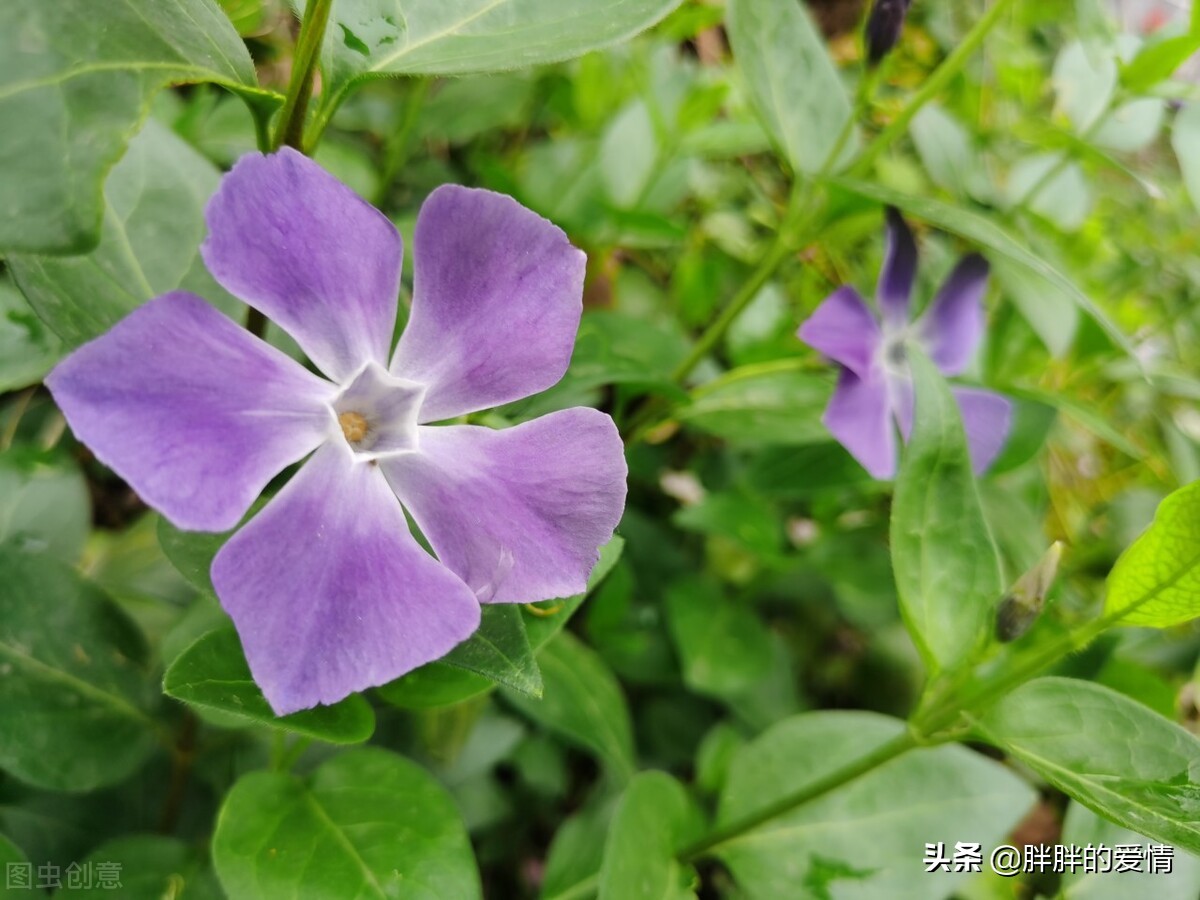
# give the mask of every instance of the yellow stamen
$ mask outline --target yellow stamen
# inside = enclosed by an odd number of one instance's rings
[[[347,440],[352,444],[360,442],[366,437],[368,430],[368,423],[364,416],[358,412],[349,411],[339,414],[338,421]]]

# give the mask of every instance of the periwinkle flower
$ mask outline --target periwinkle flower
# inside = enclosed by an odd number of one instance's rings
[[[874,0],[865,27],[864,36],[868,66],[876,66],[895,46],[899,40],[908,10],[913,0]]]
[[[502,194],[447,185],[434,191],[419,212],[415,233],[413,311],[389,363],[403,256],[400,237],[389,220],[305,156],[286,148],[271,156],[245,156],[225,178],[205,211],[209,233],[200,251],[216,281],[288,331],[325,377],[312,373],[193,295],[178,291],[156,298],[62,361],[46,381],[76,435],[167,519],[183,529],[218,532],[234,528],[274,476],[307,456],[297,474],[217,553],[211,572],[214,588],[240,635],[252,673],[275,711],[283,715],[386,682],[444,654],[478,628],[481,603],[531,602],[578,593],[624,510],[626,469],[622,444],[610,416],[589,408],[566,409],[508,429],[429,424],[529,396],[556,383],[566,370],[581,314],[585,256],[553,225]],[[437,556],[426,553],[409,531],[406,509]]]
[[[985,323],[982,301],[986,290],[989,265],[979,254],[970,254],[958,262],[924,315],[911,322],[910,296],[916,275],[917,251],[911,231],[896,210],[887,209],[887,250],[877,289],[878,321],[854,287],[838,287],[799,328],[798,337],[841,366],[839,383],[822,420],[837,439],[874,478],[893,478],[897,465],[897,446],[893,418],[906,441],[911,432],[913,415],[913,389],[906,358],[907,349],[916,343],[947,377],[963,373],[981,340]],[[997,456],[1008,434],[1013,404],[1001,395],[981,389],[956,386],[951,389],[959,405],[975,472],[982,473]]]

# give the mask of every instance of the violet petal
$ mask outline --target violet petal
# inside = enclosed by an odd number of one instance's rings
[[[338,383],[345,380],[369,360],[385,366],[395,324],[402,253],[401,238],[386,217],[310,159],[287,147],[267,156],[247,154],[227,174],[205,210],[210,234],[200,249],[210,272],[222,286],[266,315],[289,333],[322,372]]]
[[[379,461],[381,468],[442,562],[468,585],[481,602],[532,602],[580,593],[598,557],[598,548],[609,540],[624,508],[627,469],[621,439],[610,417],[590,408],[571,408],[499,432],[476,426],[420,427],[420,452]]]
[[[881,374],[864,380],[848,369],[843,368],[837,387],[823,417],[823,421],[834,436],[874,478],[887,479],[895,475],[897,448],[887,382]]]
[[[881,339],[878,323],[863,299],[853,287],[843,286],[832,293],[801,326],[796,336],[827,357],[851,370],[862,379],[869,376]]]
[[[333,432],[334,421],[327,405],[337,390],[274,348],[257,339],[200,298],[180,291],[159,297],[137,309],[102,336],[80,347],[61,362],[45,381],[76,436],[135,489],[142,499],[181,529],[221,531],[234,527],[269,481],[286,466],[306,456]]]
[[[986,292],[989,267],[987,261],[979,254],[971,254],[961,260],[947,278],[931,306],[922,317],[917,327],[922,341],[928,349],[930,357],[942,373],[948,376],[960,375],[967,367],[982,338],[985,324],[983,298]]]
[[[982,474],[992,464],[1005,443],[1012,421],[1013,405],[1009,399],[994,392],[975,388],[953,387],[952,392],[959,405],[962,419],[967,438],[973,468],[976,474]]]
[[[333,703],[354,692],[385,683],[443,655],[477,629],[481,613],[475,597],[455,575],[425,552],[411,535],[402,508],[375,464],[354,461],[348,448],[331,443],[321,448],[266,507],[226,543],[214,560],[211,576],[219,598],[238,629],[252,674],[275,712],[282,715],[319,704]]]
[[[414,238],[414,291],[411,317],[401,337],[391,367],[393,374],[428,385],[420,421],[435,421],[517,400],[552,386],[566,372],[581,314],[585,257],[556,226],[506,196],[488,191],[447,185],[434,190],[420,210]]]
[[[885,209],[887,238],[885,256],[877,288],[877,299],[882,314],[887,324],[899,326],[908,320],[910,297],[915,280],[917,263],[917,247],[911,231],[899,212],[892,206]]]

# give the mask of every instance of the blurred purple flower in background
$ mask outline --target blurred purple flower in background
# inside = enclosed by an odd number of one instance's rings
[[[876,292],[881,318],[877,319],[858,292],[849,285],[836,289],[798,330],[799,338],[841,366],[839,383],[822,420],[837,439],[875,478],[893,478],[897,465],[897,447],[893,417],[906,441],[912,429],[913,393],[906,357],[908,347],[915,343],[925,351],[943,374],[951,376],[964,372],[982,337],[985,322],[982,300],[986,290],[988,263],[976,253],[963,258],[950,274],[927,311],[913,323],[910,297],[916,274],[917,252],[912,233],[896,209],[887,209],[887,251]],[[983,472],[994,460],[1006,438],[1012,416],[1012,402],[998,394],[977,388],[956,387],[952,390],[960,408],[975,472]]]
[[[585,257],[558,228],[504,195],[449,185],[428,198],[416,223],[412,315],[388,365],[400,283],[402,241],[389,220],[309,159],[286,148],[271,156],[245,156],[226,177],[206,210],[209,235],[200,251],[217,282],[287,330],[326,378],[314,374],[192,295],[178,291],[153,300],[62,361],[46,381],[76,435],[171,522],[184,529],[219,532],[236,526],[271,479],[290,464],[310,457],[278,494],[224,545],[212,564],[212,584],[239,632],[252,673],[276,713],[285,714],[383,683],[444,654],[478,628],[481,602],[531,602],[579,593],[621,515],[626,491],[623,447],[611,417],[590,408],[569,408],[503,431],[468,425],[426,425],[532,395],[556,383],[566,371],[581,313]],[[428,554],[410,534],[405,508],[438,556]]]

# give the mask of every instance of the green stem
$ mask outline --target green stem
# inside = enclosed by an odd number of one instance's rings
[[[892,122],[877,135],[849,169],[849,175],[859,176],[868,171],[881,154],[898,138],[906,132],[911,121],[922,107],[945,89],[953,78],[958,74],[1005,12],[1014,4],[1017,0],[996,0],[949,55],[911,98]]]
[[[682,849],[677,856],[682,862],[689,862],[708,853],[715,848],[842,786],[919,746],[921,742],[913,732],[907,730],[868,753],[782,797],[768,806],[714,830],[698,841]]]
[[[297,43],[287,95],[282,109],[274,141],[275,149],[287,145],[304,152],[304,126],[318,60],[333,0],[309,0]]]

